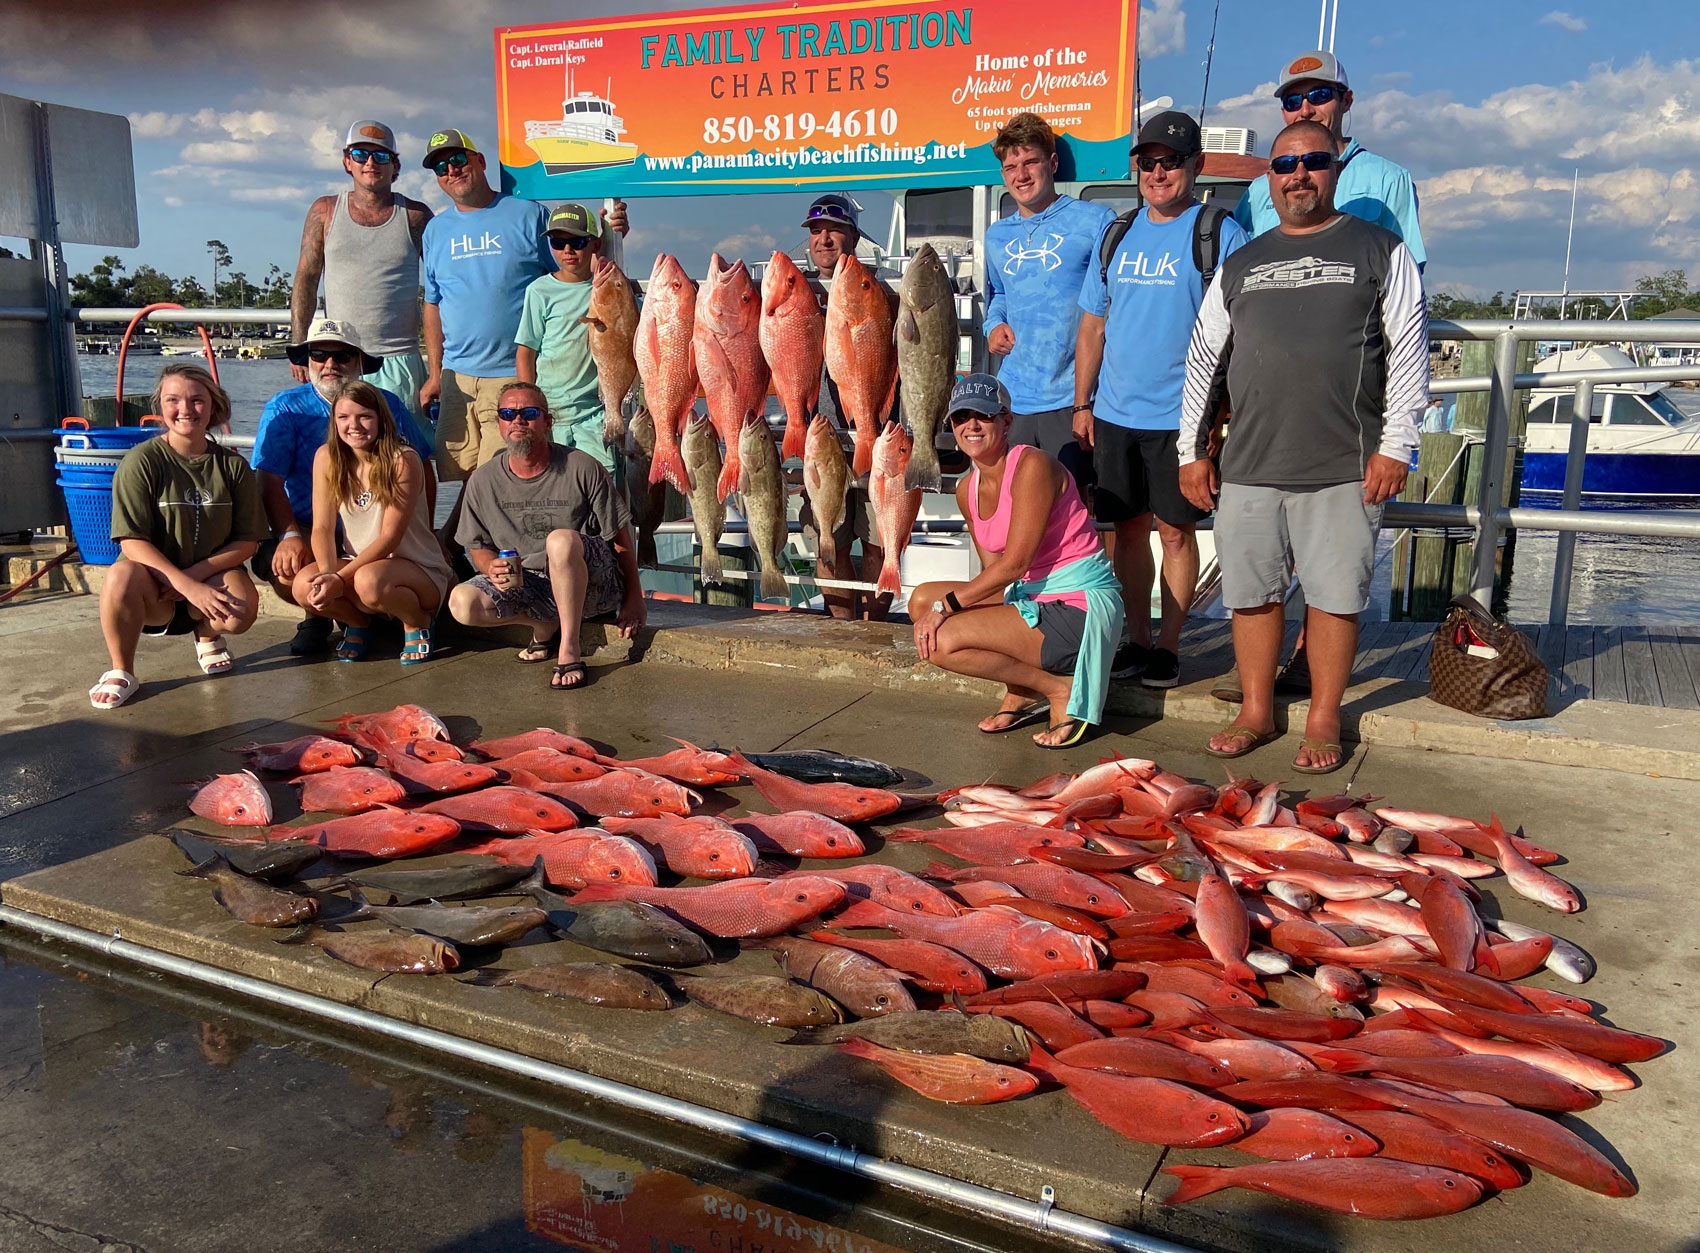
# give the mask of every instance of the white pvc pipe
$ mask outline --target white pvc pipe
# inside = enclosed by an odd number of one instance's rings
[[[777,1151],[938,1200],[970,1212],[990,1215],[1018,1227],[1056,1234],[1122,1253],[1198,1253],[1195,1249],[918,1168],[863,1154],[853,1146],[831,1143],[406,1022],[99,933],[0,904],[0,923],[298,1012],[396,1039],[418,1048],[450,1056]]]

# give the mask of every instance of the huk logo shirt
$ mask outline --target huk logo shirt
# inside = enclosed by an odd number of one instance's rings
[[[478,377],[507,376],[514,372],[515,342],[526,285],[557,268],[543,236],[549,211],[540,204],[500,194],[488,207],[464,213],[452,208],[433,217],[423,233],[424,300],[439,307],[444,335],[443,368]]]

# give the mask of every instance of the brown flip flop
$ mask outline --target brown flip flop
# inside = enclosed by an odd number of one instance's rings
[[[1303,774],[1320,775],[1331,773],[1341,768],[1349,759],[1340,743],[1312,737],[1302,737],[1301,742],[1301,750],[1314,757],[1318,753],[1331,752],[1337,754],[1338,758],[1334,763],[1326,766],[1299,765],[1295,757],[1293,769]]]
[[[1279,738],[1281,733],[1275,729],[1264,733],[1253,728],[1231,724],[1212,735],[1229,735],[1237,746],[1231,749],[1214,749],[1207,740],[1203,749],[1209,754],[1219,758],[1231,759],[1247,755],[1258,748]]]

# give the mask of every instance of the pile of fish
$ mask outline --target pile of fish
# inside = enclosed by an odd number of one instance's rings
[[[1284,802],[1278,784],[1238,778],[1213,788],[1127,757],[1016,788],[986,783],[919,797],[888,790],[898,773],[879,763],[803,752],[763,760],[689,744],[650,759],[624,760],[549,728],[457,747],[429,710],[407,707],[341,719],[334,735],[248,748],[254,770],[295,773],[304,808],[341,815],[247,832],[272,820],[266,787],[248,770],[207,782],[190,806],[228,834],[174,833],[227,911],[363,967],[424,973],[454,971],[461,946],[512,945],[539,928],[616,960],[486,966],[470,981],[614,1008],[668,1010],[680,999],[795,1032],[785,1044],[832,1046],[932,1100],[983,1105],[1057,1087],[1114,1132],[1151,1145],[1241,1151],[1262,1161],[1239,1166],[1171,1166],[1174,1205],[1226,1188],[1246,1188],[1365,1218],[1418,1218],[1453,1213],[1525,1182],[1527,1166],[1610,1197],[1633,1196],[1636,1186],[1607,1156],[1549,1115],[1582,1111],[1637,1083],[1624,1067],[1664,1052],[1666,1041],[1599,1022],[1589,1000],[1518,981],[1543,969],[1576,984],[1593,976],[1592,958],[1555,934],[1482,916],[1474,880],[1501,873],[1513,892],[1563,914],[1583,907],[1578,893],[1548,869],[1558,856],[1499,823],[1383,806],[1347,795]],[[919,875],[864,858],[871,823],[928,804],[944,806],[945,826],[891,826],[878,838],[942,853]],[[452,866],[348,868],[303,894],[283,884],[329,856],[370,861],[447,851],[473,855]],[[698,790],[749,783],[776,812],[707,817]],[[771,954],[775,974],[713,973],[742,949]],[[442,904],[488,897],[530,898],[527,904]]]
[[[810,282],[784,252],[774,252],[758,288],[743,260],[728,264],[716,253],[700,289],[671,254],[657,256],[639,315],[628,280],[616,265],[598,264],[587,323],[608,419],[605,439],[623,445],[635,471],[627,485],[647,552],[662,513],[647,489],[668,483],[687,498],[702,550],[701,578],[711,584],[724,578],[716,551],[725,517],[725,501],[736,490],[761,562],[763,596],[784,596],[782,552],[787,539],[787,491],[780,462],[801,460],[806,492],[822,536],[823,560],[832,560],[831,531],[844,517],[849,483],[867,475],[885,553],[879,588],[893,592],[924,490],[939,490],[941,479],[934,439],[946,415],[957,355],[958,327],[953,284],[934,250],[924,244],[910,260],[895,294],[853,255],[842,260],[823,312]],[[836,430],[817,411],[823,363],[832,374],[854,441],[848,461]],[[777,448],[764,416],[770,388],[786,414],[784,438]],[[618,415],[640,379],[643,403],[629,431]],[[880,427],[901,386],[904,421]],[[699,393],[705,399],[706,419],[694,411]]]

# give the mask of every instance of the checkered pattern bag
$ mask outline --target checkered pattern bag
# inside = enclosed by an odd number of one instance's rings
[[[1498,620],[1474,598],[1466,594],[1453,598],[1448,616],[1438,627],[1433,638],[1430,663],[1430,699],[1480,717],[1506,721],[1546,717],[1548,672],[1527,638],[1516,628]]]

